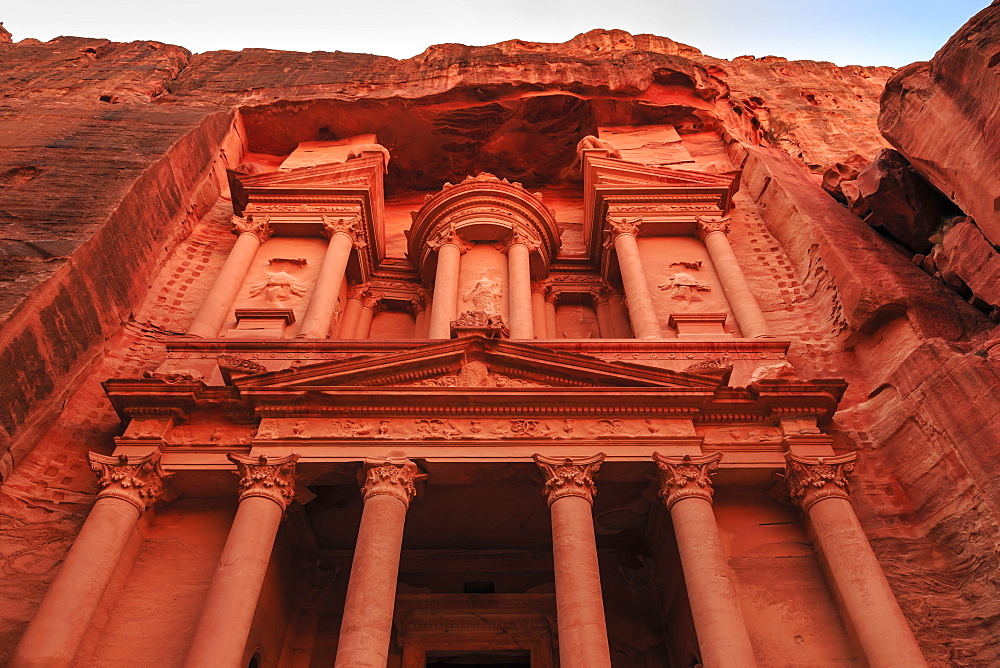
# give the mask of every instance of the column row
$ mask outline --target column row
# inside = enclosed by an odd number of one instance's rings
[[[160,494],[164,475],[157,456],[109,458],[91,453],[90,460],[102,486],[97,501],[17,649],[10,666],[70,666],[129,540],[138,540],[137,518]],[[856,456],[804,457],[788,453],[785,475],[790,496],[806,514],[847,617],[871,666],[925,666],[922,655],[849,502],[846,477]],[[229,456],[239,473],[239,504],[184,665],[192,668],[237,666],[241,662],[280,521],[294,496],[296,454],[281,458]],[[712,477],[723,455],[717,453],[697,457],[652,455],[660,474],[660,494],[673,526],[704,666],[753,666],[756,662],[712,506]],[[406,511],[425,475],[406,458],[366,459],[360,475],[364,506],[345,604],[336,663],[337,667],[384,667],[387,660]],[[605,457],[599,454],[581,458],[533,457],[545,477],[544,490],[551,517],[560,659],[563,668],[595,668],[611,666],[592,512],[596,488],[594,479]]]

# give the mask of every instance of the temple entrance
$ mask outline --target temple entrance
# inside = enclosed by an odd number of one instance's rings
[[[417,594],[397,596],[395,618],[398,641],[403,646],[402,668],[459,668],[468,666],[496,668],[553,668],[553,631],[555,627],[554,596],[543,594],[471,594],[467,595]]]

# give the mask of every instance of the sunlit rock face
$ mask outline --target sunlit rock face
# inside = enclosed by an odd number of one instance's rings
[[[713,506],[748,640],[760,665],[874,664],[872,650],[851,626],[859,623],[837,593],[836,565],[823,557],[811,522],[792,506],[773,475],[784,470],[786,451],[804,456],[856,454],[849,499],[918,645],[929,663],[980,665],[999,661],[1000,604],[996,589],[1000,421],[996,417],[998,7],[975,16],[930,62],[897,70],[768,57],[724,60],[657,36],[596,29],[564,43],[433,46],[409,60],[343,53],[268,50],[192,54],[155,42],[4,40],[0,31],[0,661],[11,658],[94,503],[96,486],[85,456],[162,453],[170,491],[146,511],[78,634],[72,654],[81,665],[126,664],[140,654],[158,665],[181,665],[202,621],[236,507],[236,468],[225,456],[298,454],[296,500],[289,504],[238,660],[263,665],[334,662],[342,618],[350,615],[351,550],[380,543],[364,530],[357,475],[365,457],[408,457],[429,477],[409,504],[388,665],[408,665],[405,651],[425,641],[414,628],[476,628],[485,608],[502,628],[523,628],[532,660],[562,651],[552,642],[559,578],[587,567],[553,564],[553,532],[533,455],[608,456],[592,500],[611,661],[615,666],[683,665],[706,658],[695,583],[682,577],[683,540],[650,485],[654,449],[668,455],[723,451]],[[527,664],[521,648],[476,644],[466,657],[433,647],[419,665],[434,661]],[[648,410],[708,396],[680,418],[629,413],[655,387],[664,397]],[[537,392],[502,415],[463,412]],[[422,617],[428,606],[444,605],[438,622]]]

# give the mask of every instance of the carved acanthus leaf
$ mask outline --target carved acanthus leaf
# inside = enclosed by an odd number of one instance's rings
[[[709,234],[715,232],[721,232],[727,235],[730,231],[730,217],[718,218],[713,218],[697,216],[696,218],[699,234],[703,241]]]
[[[269,224],[269,216],[256,214],[248,214],[244,217],[232,215],[232,223],[237,234],[251,234],[257,237],[262,245],[272,234]]]
[[[702,498],[711,502],[713,494],[711,477],[717,469],[722,456],[721,451],[706,455],[694,457],[690,455],[678,456],[664,456],[654,452],[652,456],[660,471],[660,485],[659,496],[668,509],[677,502],[686,498]]]
[[[596,493],[596,486],[593,478],[600,468],[605,456],[604,452],[587,458],[553,458],[535,454],[533,458],[545,476],[544,493],[550,506],[558,499],[567,496],[578,496],[592,503]]]
[[[344,234],[350,237],[355,248],[363,248],[367,245],[363,238],[363,234],[360,225],[362,220],[359,213],[352,217],[343,217],[327,215],[323,215],[322,219],[324,230],[327,236],[331,237],[338,233]]]
[[[838,498],[849,499],[847,474],[854,469],[857,453],[851,453],[839,456],[821,457],[808,457],[786,453],[786,467],[785,476],[790,497],[805,511],[817,502],[826,498]]]
[[[300,455],[294,454],[282,457],[267,457],[263,455],[252,457],[230,453],[226,455],[236,466],[239,477],[239,501],[256,496],[267,498],[275,502],[284,510],[295,496],[295,483],[294,479],[295,465]]]
[[[100,489],[97,499],[110,497],[121,499],[136,506],[141,513],[156,500],[163,490],[163,479],[168,476],[161,468],[159,451],[142,457],[132,457],[126,454],[121,454],[116,457],[111,457],[89,452],[87,456],[91,468],[97,476]]]
[[[623,234],[630,234],[638,237],[643,221],[642,217],[638,217],[630,219],[624,218],[616,218],[610,215],[606,219],[607,225],[612,237],[616,237]]]
[[[421,473],[414,462],[404,458],[390,458],[381,459],[365,459],[363,474],[362,494],[365,501],[376,495],[389,495],[399,499],[408,507],[409,503],[418,494],[416,484],[427,478],[426,474]]]

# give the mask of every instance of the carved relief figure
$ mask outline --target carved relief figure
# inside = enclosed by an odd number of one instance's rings
[[[259,297],[262,293],[267,301],[276,302],[286,301],[295,296],[300,297],[306,295],[306,287],[285,271],[273,272],[269,272],[264,282],[251,286],[249,293],[251,297]]]
[[[482,312],[488,315],[497,315],[501,313],[501,305],[502,285],[491,278],[488,274],[484,273],[469,292],[462,298],[466,301],[471,301],[474,307],[474,311]]]
[[[702,283],[689,273],[683,272],[678,272],[668,278],[666,282],[659,285],[659,289],[670,293],[671,299],[688,302],[697,302],[702,301],[702,297],[697,293],[711,291],[711,286],[706,283]]]

